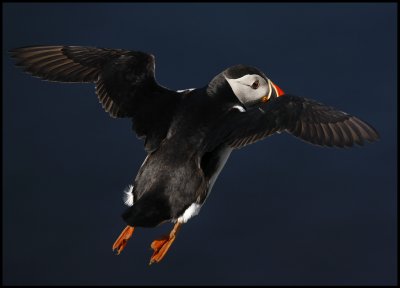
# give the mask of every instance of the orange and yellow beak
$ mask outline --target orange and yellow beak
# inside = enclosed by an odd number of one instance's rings
[[[285,94],[283,90],[277,85],[272,82],[272,81],[268,79],[269,88],[269,92],[268,95],[262,97],[261,100],[264,103],[268,102],[273,94],[277,97],[279,97]]]
[[[276,93],[276,96],[279,97],[285,94],[285,93],[279,86],[275,84],[271,81],[271,84]]]

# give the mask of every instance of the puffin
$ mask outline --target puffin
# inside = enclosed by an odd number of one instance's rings
[[[118,256],[126,246],[136,227],[154,227],[167,222],[174,224],[170,233],[151,242],[152,253],[149,264],[161,262],[170,248],[183,224],[199,213],[222,169],[233,151],[254,143],[272,135],[286,132],[306,142],[318,146],[345,148],[379,140],[377,129],[359,118],[313,100],[285,93],[278,85],[273,82],[258,68],[242,64],[229,67],[217,75],[204,87],[174,91],[159,84],[155,76],[155,58],[152,54],[139,51],[78,46],[28,46],[10,50],[11,56],[27,73],[47,81],[71,83],[94,83],[99,103],[112,118],[131,118],[132,128],[139,139],[143,140],[147,155],[135,178],[124,192],[124,203],[128,206],[121,216],[127,225],[111,247]]]

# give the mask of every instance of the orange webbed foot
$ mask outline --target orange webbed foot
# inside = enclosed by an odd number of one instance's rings
[[[114,243],[112,248],[114,252],[116,249],[117,251],[117,253],[115,254],[119,255],[123,249],[124,249],[127,244],[127,242],[131,237],[134,231],[134,227],[128,225],[121,233],[120,235]]]
[[[179,230],[181,226],[181,223],[176,223],[173,229],[169,235],[163,236],[163,237],[152,242],[151,247],[154,251],[152,256],[151,257],[149,264],[150,265],[154,263],[159,263],[165,256],[170,247],[174,241],[176,237],[176,235]]]

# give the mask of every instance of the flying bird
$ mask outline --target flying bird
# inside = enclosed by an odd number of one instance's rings
[[[258,68],[245,65],[232,66],[215,76],[208,84],[201,88],[174,91],[158,84],[155,78],[155,58],[152,54],[136,51],[76,46],[30,46],[11,50],[11,56],[16,59],[16,65],[24,67],[24,71],[48,81],[75,83],[94,83],[98,99],[104,109],[112,118],[132,118],[134,132],[143,140],[147,155],[133,182],[126,191],[124,202],[128,206],[121,216],[127,225],[111,248],[118,254],[122,252],[136,227],[154,227],[165,222],[175,223],[171,233],[153,241],[150,247],[154,250],[150,260],[150,264],[159,262],[163,259],[183,224],[198,214],[232,151],[263,139],[276,133],[285,132],[315,145],[341,148],[359,145],[379,139],[378,132],[370,125],[354,116],[309,99],[287,94]]]

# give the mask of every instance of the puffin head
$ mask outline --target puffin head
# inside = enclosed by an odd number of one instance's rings
[[[243,105],[246,108],[250,108],[258,104],[265,103],[272,99],[282,96],[285,92],[281,89],[269,79],[265,75],[265,74],[258,69],[254,67],[243,65],[236,65],[229,68],[222,72],[222,74],[226,82],[229,86],[233,93]]]

